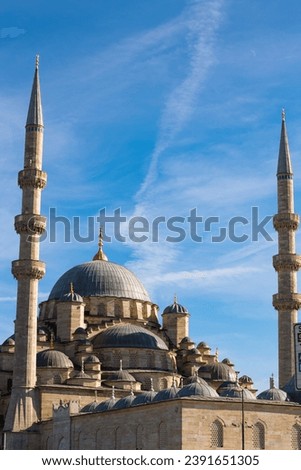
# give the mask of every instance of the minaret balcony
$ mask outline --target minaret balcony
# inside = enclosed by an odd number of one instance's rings
[[[16,260],[12,262],[12,273],[14,277],[18,280],[25,279],[34,279],[38,280],[42,279],[46,272],[45,263],[38,260],[22,259],[20,260]]]
[[[301,265],[301,257],[300,255],[292,254],[280,254],[273,256],[273,266],[274,268],[277,272],[282,271],[297,271],[300,269]]]
[[[31,187],[37,189],[42,189],[46,186],[47,180],[47,176],[46,172],[33,168],[24,168],[26,169],[22,170],[18,173],[18,185],[22,188],[27,187]]]
[[[301,294],[297,293],[279,294],[279,293],[273,295],[273,305],[276,310],[281,311],[291,312],[293,310],[297,310],[300,308],[301,304]]]
[[[298,214],[290,213],[278,213],[280,214],[276,214],[273,218],[273,223],[275,230],[279,231],[280,230],[297,230],[299,223],[299,216]]]
[[[37,235],[41,235],[45,231],[46,227],[46,223],[47,219],[43,216],[35,214],[22,214],[16,216],[14,225],[15,229],[18,234],[25,233]]]

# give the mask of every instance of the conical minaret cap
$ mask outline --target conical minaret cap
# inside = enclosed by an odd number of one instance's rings
[[[281,132],[279,152],[278,162],[277,175],[282,174],[291,175],[293,174],[290,155],[288,140],[287,132],[286,127],[285,112],[286,111],[282,110],[282,121]]]
[[[36,58],[35,71],[32,88],[31,95],[28,112],[27,117],[26,126],[32,125],[39,126],[43,126],[43,116],[42,109],[41,96],[39,76],[39,57],[37,54]]]

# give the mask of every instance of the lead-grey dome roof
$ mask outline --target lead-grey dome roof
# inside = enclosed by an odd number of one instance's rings
[[[62,299],[64,295],[70,291],[70,284],[72,283],[77,294],[82,297],[97,296],[104,296],[126,298],[144,301],[150,301],[149,295],[140,281],[133,273],[123,266],[108,261],[100,260],[94,260],[76,266],[70,269],[61,276],[55,284],[50,293],[49,300],[54,299]]]
[[[162,339],[151,331],[137,325],[126,323],[120,323],[120,324],[110,327],[98,334],[93,341],[94,348],[138,348],[155,349],[168,350],[168,347]]]
[[[188,397],[193,396],[210,397],[214,397],[214,398],[218,397],[218,393],[208,384],[202,379],[200,377],[199,379],[186,385],[182,388],[181,388],[177,394],[178,397]]]
[[[283,390],[279,389],[275,387],[271,387],[271,388],[262,392],[258,395],[257,394],[257,399],[263,400],[282,401],[286,401],[288,400],[287,393]]]
[[[37,367],[63,368],[73,368],[73,364],[67,355],[60,351],[49,349],[48,350],[44,350],[37,353]]]

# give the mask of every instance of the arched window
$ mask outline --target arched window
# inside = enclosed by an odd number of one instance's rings
[[[297,450],[301,450],[301,426],[297,424],[293,426],[292,431],[292,449]]]
[[[168,449],[167,442],[167,428],[166,423],[162,422],[161,422],[159,426],[159,449],[162,450],[166,450]]]
[[[143,437],[144,429],[142,425],[140,424],[139,424],[136,429],[136,449],[138,450],[142,450],[143,448]]]
[[[161,378],[160,381],[160,390],[166,389],[168,386],[168,382],[166,378]]]
[[[253,442],[253,448],[256,449],[265,449],[265,429],[263,424],[259,422],[258,422],[253,425],[253,434],[252,438]]]
[[[222,448],[224,444],[223,441],[223,425],[219,420],[215,420],[211,425],[211,447],[214,448]]]

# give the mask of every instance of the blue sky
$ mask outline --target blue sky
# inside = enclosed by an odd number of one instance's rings
[[[271,304],[272,294],[277,291],[277,278],[272,266],[272,256],[277,253],[277,239],[270,220],[265,227],[271,241],[259,234],[255,240],[256,223],[276,213],[276,173],[282,108],[286,109],[288,132],[295,179],[296,212],[300,212],[301,168],[301,112],[300,76],[301,72],[301,2],[275,0],[244,2],[237,0],[168,0],[52,1],[45,4],[32,0],[24,2],[12,0],[1,5],[0,38],[0,81],[1,199],[0,268],[1,272],[0,313],[0,343],[12,333],[15,310],[16,283],[10,273],[11,260],[18,258],[18,238],[13,229],[14,216],[20,212],[21,192],[16,185],[17,175],[23,164],[24,128],[36,54],[40,54],[40,70],[45,128],[43,168],[48,174],[48,184],[43,194],[42,213],[48,217],[51,209],[71,223],[71,241],[66,243],[63,223],[57,222],[55,242],[48,236],[41,245],[41,258],[47,263],[47,274],[40,284],[40,301],[45,300],[57,278],[70,267],[92,259],[97,249],[97,234],[89,226],[103,207],[110,216],[118,208],[128,221],[140,216],[151,224],[158,217],[164,217],[166,222],[159,224],[159,242],[151,242],[152,232],[136,232],[136,236],[147,235],[148,241],[136,242],[129,238],[129,222],[122,225],[125,242],[114,241],[105,244],[105,251],[110,260],[125,265],[136,273],[162,311],[176,297],[190,311],[190,336],[195,342],[206,341],[214,351],[218,347],[220,360],[229,356],[237,370],[252,377],[258,390],[267,389],[272,372],[277,379],[277,315]],[[192,240],[188,218],[194,208],[203,221],[197,225],[197,233],[203,241]],[[170,231],[167,221],[172,217],[182,217],[173,224],[182,227],[186,238],[180,242],[166,241],[167,237],[178,237],[180,232]],[[234,242],[229,229],[235,217],[242,217],[234,226],[236,237],[247,236],[246,241]],[[91,242],[81,242],[73,235],[77,217],[82,238],[90,236]],[[225,227],[226,238],[218,242],[217,237]],[[106,233],[112,236],[112,224],[107,224]],[[300,252],[300,235],[296,237]]]

